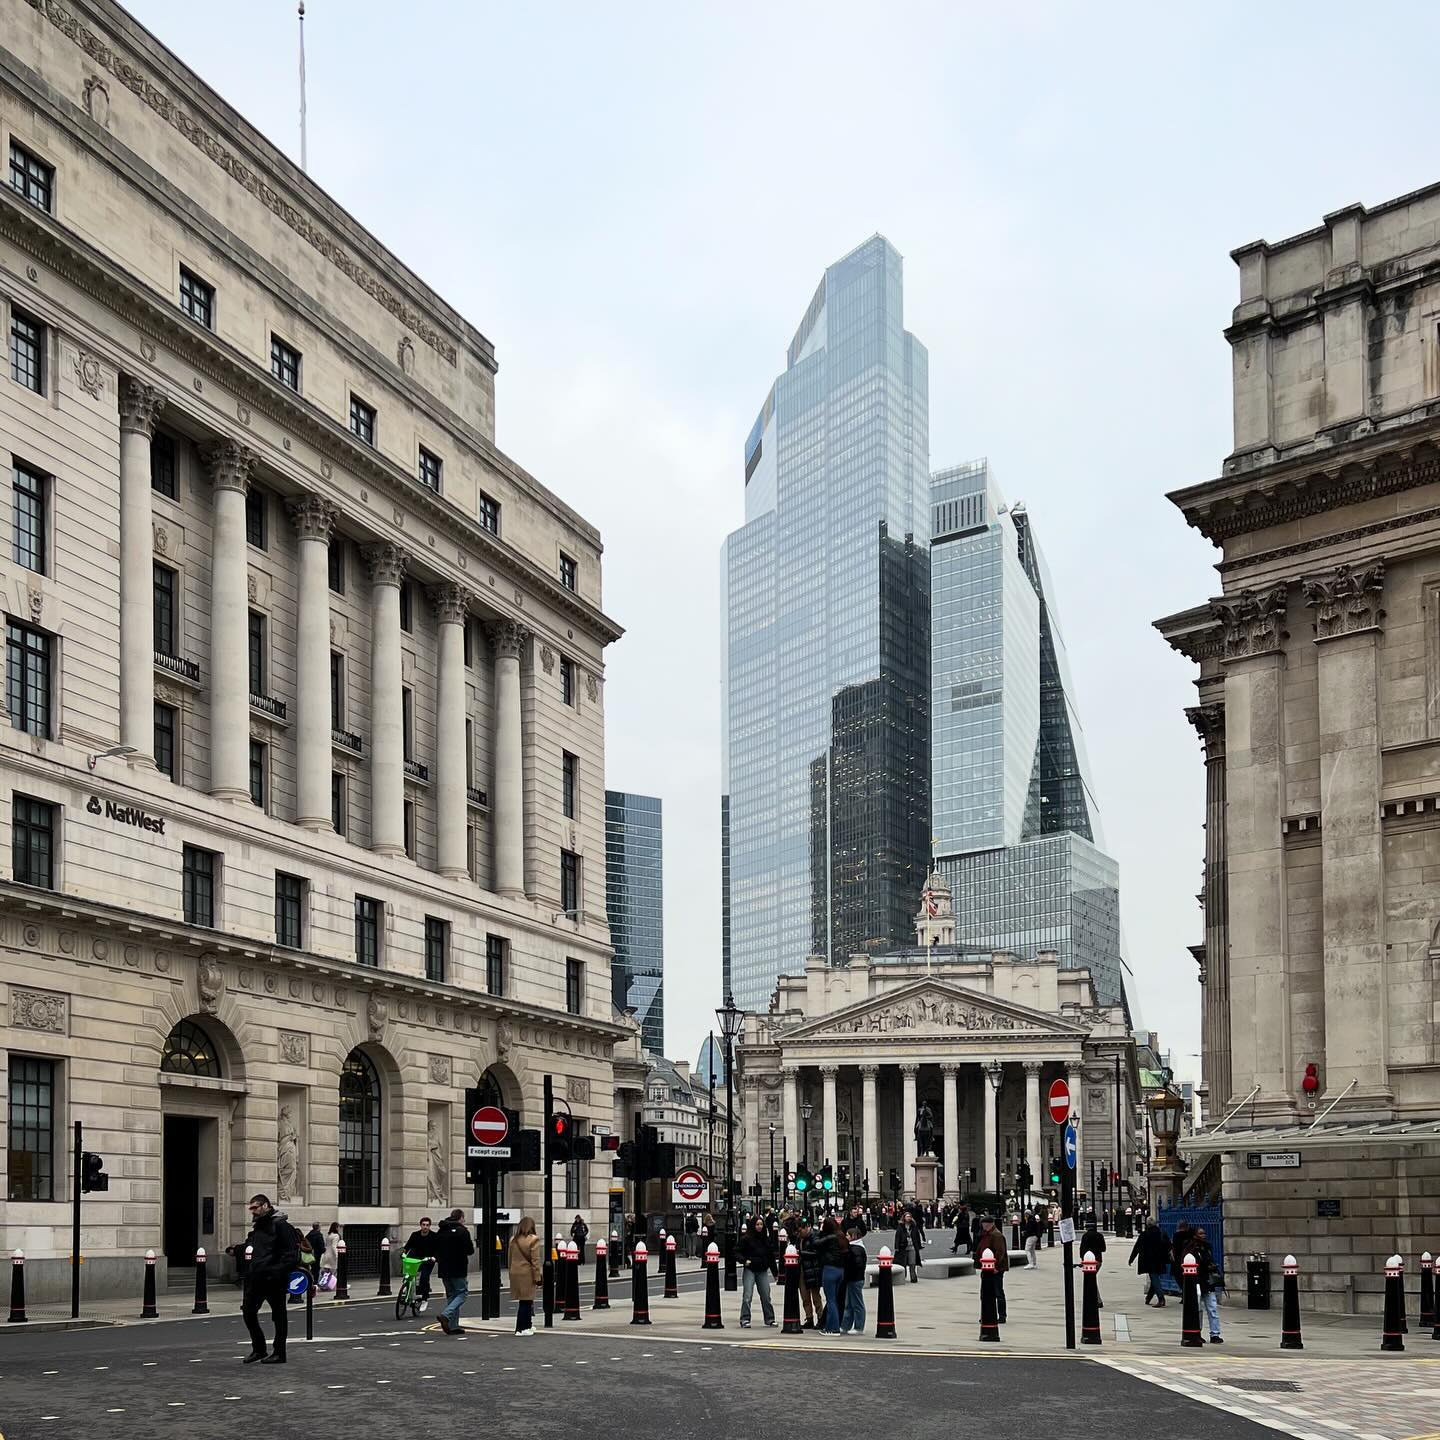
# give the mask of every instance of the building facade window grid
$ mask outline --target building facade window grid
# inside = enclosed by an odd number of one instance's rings
[[[562,553],[559,565],[559,574],[561,585],[574,592],[578,589],[578,563],[574,558]]]
[[[606,910],[614,953],[611,969],[611,997],[616,1010],[633,1010],[645,1050],[664,1055],[663,914],[663,850],[662,803],[658,797],[606,790]]]
[[[503,937],[487,933],[486,940],[486,992],[494,996],[504,996],[506,992],[506,975],[508,955],[508,941]]]
[[[382,1127],[382,1096],[379,1078],[372,1061],[361,1050],[354,1050],[347,1058],[340,1077],[339,1132],[339,1204],[369,1206],[379,1204],[381,1195]]]
[[[249,690],[252,697],[264,697],[266,693],[266,678],[267,672],[266,617],[262,612],[251,610],[248,614],[248,656]]]
[[[157,770],[172,780],[176,780],[176,724],[177,712],[175,707],[156,701],[154,707],[154,739],[155,761]]]
[[[215,852],[192,846],[185,845],[183,855],[183,903],[186,923],[205,928],[213,928],[215,923]]]
[[[18,462],[13,465],[12,480],[13,505],[12,509],[13,557],[16,564],[34,573],[46,574],[48,562],[48,505],[50,485],[48,476]]]
[[[213,329],[214,309],[214,288],[184,266],[180,271],[180,307],[192,320],[208,329]]]
[[[583,1013],[584,993],[584,962],[576,958],[566,957],[566,1007],[568,1013],[579,1015]]]
[[[370,968],[379,968],[380,937],[382,903],[372,897],[357,895],[355,902],[355,957],[357,963]]]
[[[332,730],[342,732],[345,728],[345,673],[344,656],[342,652],[331,650],[330,655],[330,680],[331,722]]]
[[[54,889],[55,833],[56,807],[46,802],[16,793],[12,798],[12,871],[15,882],[45,889]]]
[[[578,797],[579,783],[578,758],[570,752],[562,752],[562,812],[565,818],[576,819],[578,812]]]
[[[419,450],[418,479],[423,486],[438,494],[442,491],[443,462],[440,457],[422,446]]]
[[[561,850],[561,908],[567,916],[574,916],[578,914],[580,903],[579,878],[579,858],[575,851]]]
[[[563,704],[574,707],[575,701],[575,672],[573,662],[562,656],[559,662],[559,670]]]
[[[409,580],[402,580],[399,590],[400,627],[403,633],[412,633],[413,628],[412,598],[412,588]]]
[[[268,747],[265,742],[252,739],[249,743],[249,790],[251,802],[262,809],[266,809],[267,797],[268,763]]]
[[[347,778],[344,772],[336,771],[332,773],[331,797],[332,811],[332,827],[337,835],[345,836],[347,832]]]
[[[157,431],[152,437],[150,449],[151,489],[171,500],[177,499],[175,442],[170,435]]]
[[[349,409],[349,426],[352,433],[365,443],[373,447],[375,443],[375,432],[376,414],[375,409],[352,394]]]
[[[12,188],[31,204],[50,213],[53,207],[54,168],[13,139],[10,144],[10,183]]]
[[[267,548],[267,492],[261,487],[251,483],[247,488],[245,499],[247,544],[263,551]]]
[[[57,1065],[49,1059],[11,1054],[8,1067],[7,1154],[7,1199],[12,1202],[47,1202],[55,1199],[55,1095]]]
[[[481,528],[493,535],[499,536],[500,531],[500,505],[498,501],[481,491],[479,499],[478,516]]]
[[[345,539],[338,534],[332,534],[328,544],[327,564],[328,574],[328,588],[334,594],[343,596],[345,592]]]
[[[13,728],[45,738],[50,736],[52,652],[52,639],[47,632],[10,619],[7,623],[7,659],[6,676],[7,706]]]
[[[160,656],[173,657],[176,653],[176,592],[176,572],[168,566],[153,563],[153,648]]]
[[[272,336],[271,345],[271,373],[280,383],[293,391],[300,392],[301,353],[277,337]]]
[[[298,949],[303,947],[303,912],[306,882],[300,877],[277,871],[275,882],[275,926],[277,943],[290,948]]]
[[[10,358],[13,381],[36,394],[44,394],[44,360],[45,326],[16,310],[12,310],[10,332]]]

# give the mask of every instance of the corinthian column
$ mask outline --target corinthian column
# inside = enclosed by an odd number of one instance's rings
[[[254,455],[246,446],[226,439],[209,450],[205,457],[213,485],[210,663],[211,732],[211,793],[220,798],[243,800],[249,799],[249,724],[248,569],[245,515],[247,491]]]
[[[790,1165],[794,1166],[801,1157],[801,1133],[799,1103],[799,1069],[792,1066],[783,1069],[783,1124],[787,1143],[786,1151]]]
[[[299,537],[299,584],[296,668],[297,676],[297,824],[314,830],[331,825],[330,785],[331,765],[328,551],[336,508],[320,497],[308,496],[288,501],[286,507]]]
[[[134,748],[138,758],[153,756],[154,722],[153,654],[154,650],[152,529],[150,451],[155,421],[166,402],[156,389],[126,376],[120,384],[120,743]]]
[[[822,1120],[823,1151],[822,1163],[835,1164],[838,1154],[837,1066],[821,1066],[823,1107]]]
[[[447,584],[432,588],[429,593],[439,626],[439,667],[437,709],[437,808],[438,868],[441,874],[454,879],[468,877],[467,834],[467,773],[465,743],[464,627],[468,610],[468,595],[460,585]]]
[[[395,545],[381,544],[366,547],[363,553],[371,578],[372,655],[371,694],[372,757],[371,762],[372,798],[371,848],[380,855],[399,856],[404,854],[404,773],[399,594],[406,567],[406,555]]]
[[[941,1065],[943,1089],[943,1161],[945,1172],[945,1198],[959,1197],[959,1115],[957,1085],[957,1063],[946,1062]]]
[[[868,1185],[874,1193],[883,1190],[880,1173],[877,1087],[878,1065],[861,1065],[863,1096],[863,1132],[862,1141],[865,1173],[869,1176]]]
[[[987,1074],[982,1073],[984,1098],[984,1134],[986,1189],[992,1192],[999,1192],[999,1174],[997,1162],[997,1091]]]
[[[495,727],[494,772],[491,797],[495,892],[518,898],[524,895],[523,749],[520,674],[520,655],[529,638],[528,632],[511,620],[490,623],[486,631],[495,652]]]
[[[1026,1156],[1032,1172],[1032,1182],[1040,1176],[1042,1168],[1041,1161],[1042,1130],[1041,1115],[1040,1084],[1041,1061],[1024,1061],[1023,1065],[1026,1085]]]
[[[917,1143],[914,1135],[917,1112],[917,1083],[918,1065],[914,1063],[902,1063],[900,1067],[903,1084],[903,1117],[901,1186],[904,1195],[913,1199],[915,1191],[915,1176],[914,1163],[917,1157]]]

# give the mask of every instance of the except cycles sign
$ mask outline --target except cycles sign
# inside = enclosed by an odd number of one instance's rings
[[[709,1182],[704,1173],[692,1167],[678,1171],[672,1182],[672,1202],[677,1204],[702,1205],[709,1203]]]
[[[508,1159],[511,1155],[511,1147],[507,1142],[509,1134],[509,1121],[504,1111],[496,1106],[485,1104],[472,1112],[469,1124],[470,1139],[466,1151],[467,1159]]]

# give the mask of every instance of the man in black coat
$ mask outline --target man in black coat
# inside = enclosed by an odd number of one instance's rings
[[[1159,1280],[1171,1267],[1171,1249],[1169,1240],[1157,1224],[1153,1221],[1140,1232],[1129,1256],[1131,1263],[1137,1263],[1137,1272],[1146,1278],[1145,1305],[1149,1306],[1153,1297],[1162,1308],[1167,1302]]]
[[[252,1219],[252,1229],[245,1242],[251,1253],[245,1276],[241,1314],[252,1341],[252,1350],[243,1363],[285,1363],[288,1330],[287,1289],[289,1278],[299,1265],[300,1235],[281,1212],[275,1210],[264,1193],[253,1196],[248,1206]],[[273,1345],[267,1355],[265,1335],[258,1319],[261,1304],[269,1305],[274,1329]]]
[[[464,1222],[464,1211],[456,1207],[440,1224],[436,1239],[436,1271],[445,1288],[447,1300],[439,1319],[442,1331],[447,1334],[464,1334],[460,1319],[460,1312],[468,1296],[468,1262],[476,1247]]]

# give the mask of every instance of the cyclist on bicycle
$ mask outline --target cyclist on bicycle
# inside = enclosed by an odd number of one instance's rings
[[[412,1232],[403,1246],[402,1255],[421,1260],[418,1278],[417,1296],[421,1313],[427,1308],[430,1291],[430,1278],[438,1253],[438,1235],[432,1228],[432,1219],[426,1216],[421,1218],[418,1229]]]

